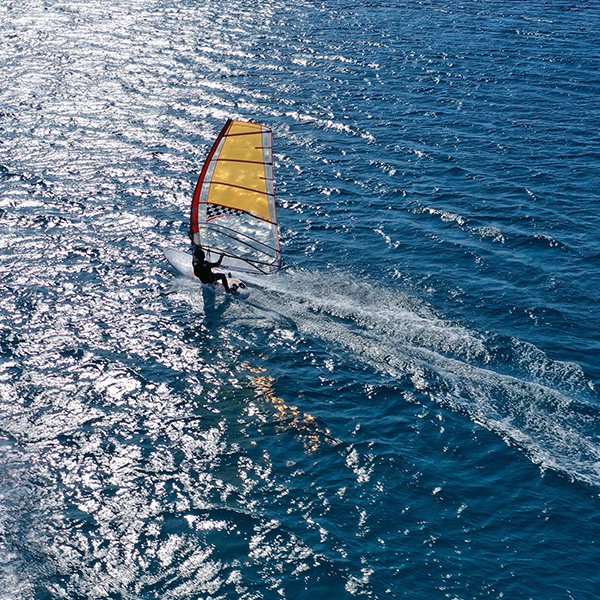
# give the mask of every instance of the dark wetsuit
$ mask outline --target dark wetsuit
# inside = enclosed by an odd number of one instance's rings
[[[226,276],[220,273],[216,274],[212,272],[212,268],[217,267],[221,264],[223,258],[223,254],[215,264],[207,261],[202,250],[195,250],[193,257],[193,267],[195,276],[199,278],[204,284],[212,284],[220,280],[226,292],[230,292]]]

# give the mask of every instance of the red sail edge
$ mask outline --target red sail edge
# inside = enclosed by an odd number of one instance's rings
[[[199,233],[198,218],[199,201],[202,185],[212,159],[221,141],[226,135],[228,130],[233,122],[233,119],[228,119],[216,139],[206,159],[198,179],[193,196],[190,214],[190,236],[193,236]]]

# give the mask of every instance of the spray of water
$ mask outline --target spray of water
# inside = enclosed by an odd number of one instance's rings
[[[289,271],[281,277],[261,281],[262,288],[255,290],[252,302],[256,310],[261,310],[266,322],[284,315],[303,335],[321,339],[334,346],[343,348],[349,355],[381,373],[404,382],[437,403],[442,403],[466,414],[474,421],[497,433],[508,443],[518,446],[534,462],[595,486],[600,485],[600,413],[594,400],[595,390],[578,365],[552,360],[538,348],[513,338],[481,334],[440,318],[423,302],[411,295],[389,289],[367,280],[360,280],[344,272],[324,274],[300,270]]]

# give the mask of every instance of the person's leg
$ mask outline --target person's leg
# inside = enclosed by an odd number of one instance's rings
[[[215,276],[215,280],[221,281],[226,292],[230,294],[230,292],[227,279],[225,275],[221,273],[220,273],[213,275]]]

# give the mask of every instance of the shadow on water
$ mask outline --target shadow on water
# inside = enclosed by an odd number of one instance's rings
[[[222,323],[222,318],[227,309],[231,306],[232,298],[228,295],[226,295],[217,299],[217,294],[206,286],[202,286],[202,292],[205,316],[204,323],[205,327],[211,330],[217,329]]]

